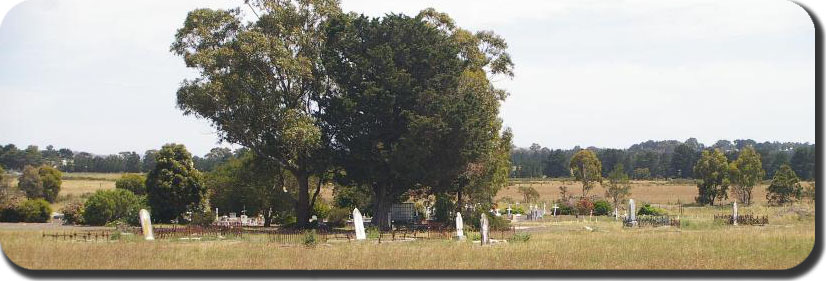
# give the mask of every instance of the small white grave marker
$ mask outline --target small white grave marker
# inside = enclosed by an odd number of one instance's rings
[[[481,228],[481,245],[485,245],[490,244],[489,237],[489,222],[486,215],[485,214],[481,214],[480,222]]]
[[[737,225],[738,217],[738,211],[737,202],[734,202],[733,205],[732,215],[733,225]]]
[[[456,215],[456,224],[457,238],[461,240],[464,239],[463,230],[463,222],[462,217],[460,212],[457,212]]]
[[[146,240],[154,240],[153,230],[150,217],[150,213],[145,209],[141,209],[139,212],[139,218],[141,223],[142,229],[145,239]]]
[[[364,226],[363,222],[363,218],[361,214],[357,208],[355,208],[353,212],[353,219],[355,230],[356,240],[364,240],[366,239],[366,235]]]

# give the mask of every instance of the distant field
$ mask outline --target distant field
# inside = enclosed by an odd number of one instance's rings
[[[63,173],[61,188],[56,202],[52,204],[52,209],[57,212],[66,204],[74,200],[83,200],[80,198],[88,196],[98,190],[115,189],[115,180],[123,175],[119,173]],[[13,186],[17,186],[17,178],[10,181]]]
[[[695,184],[689,181],[681,181],[676,183],[663,181],[632,181],[632,188],[630,197],[640,202],[656,204],[677,204],[678,201],[685,204],[694,202],[697,195],[697,188]],[[547,180],[536,180],[512,181],[509,186],[500,190],[495,199],[498,201],[508,196],[518,202],[523,201],[523,197],[518,190],[518,186],[531,186],[539,192],[540,196],[540,202],[552,202],[560,197],[559,186],[567,186],[569,194],[576,196],[582,195],[581,185],[579,182],[551,179]],[[766,203],[766,189],[769,184],[765,183],[754,187],[752,196],[755,203]],[[588,193],[595,196],[604,197],[605,190],[602,185],[598,185]],[[731,196],[725,203],[733,202]],[[802,183],[805,187],[810,182]]]

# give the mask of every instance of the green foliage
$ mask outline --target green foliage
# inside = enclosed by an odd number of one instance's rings
[[[531,234],[526,232],[517,232],[519,233],[515,233],[510,241],[515,242],[526,242],[530,240],[531,236]]]
[[[792,169],[801,179],[806,180],[810,180],[814,178],[815,174],[816,157],[815,146],[811,146],[807,147],[796,147],[790,161],[790,165]]]
[[[79,224],[84,224],[83,214],[84,210],[84,204],[79,201],[73,201],[63,206],[60,211],[63,215],[63,220],[64,224],[70,225]]]
[[[322,220],[327,217],[328,217],[332,209],[332,208],[326,201],[321,198],[317,198],[313,205],[313,208],[311,212],[311,216],[314,215],[320,220]]]
[[[59,193],[61,186],[62,182],[61,178],[63,174],[58,170],[49,166],[43,165],[38,169],[38,173],[42,182],[43,198],[49,202],[54,203]]]
[[[305,231],[302,242],[303,245],[307,247],[314,247],[317,245],[318,241],[317,235],[315,231],[316,230],[307,230],[309,231]]]
[[[455,209],[455,204],[448,195],[440,194],[436,194],[436,200],[434,204],[434,215],[433,220],[440,222],[449,222],[453,220],[451,216],[452,211]]]
[[[599,200],[599,201],[594,202],[594,215],[600,215],[598,216],[608,215],[613,211],[612,206],[612,204],[607,201],[603,200]]]
[[[23,170],[22,174],[18,177],[18,188],[25,193],[27,198],[43,198],[43,183],[41,178],[39,174],[39,170],[35,167],[31,166],[26,166]]]
[[[593,151],[585,149],[576,152],[570,162],[569,166],[572,176],[578,181],[582,182],[582,196],[586,198],[588,191],[594,188],[594,182],[602,182],[602,164]]]
[[[651,179],[651,173],[649,169],[650,168],[635,168],[633,172],[634,176],[634,179],[641,180],[647,180]]]
[[[782,165],[775,174],[770,185],[767,189],[766,197],[770,205],[783,205],[801,198],[803,190],[799,182],[799,179],[795,173],[789,165]]]
[[[336,207],[348,209],[352,211],[353,209],[358,208],[362,214],[368,214],[372,208],[371,199],[372,199],[371,192],[367,187],[362,185],[344,186],[337,185],[334,190],[333,195],[333,200]]]
[[[754,187],[764,178],[765,172],[762,167],[760,156],[750,145],[740,150],[738,159],[729,164],[729,175],[732,188],[732,195],[742,203],[747,205],[751,204],[752,191]]]
[[[215,220],[216,216],[215,212],[209,209],[202,211],[196,211],[192,213],[192,218],[190,224],[201,226],[208,226],[212,225]]]
[[[350,210],[346,208],[333,208],[329,213],[327,217],[327,223],[332,227],[342,227],[346,225],[346,222],[349,218],[350,214]]]
[[[180,219],[186,211],[196,211],[200,209],[202,201],[205,196],[205,189],[201,181],[200,173],[194,168],[191,155],[182,144],[167,144],[158,152],[155,169],[148,174],[146,183],[148,202],[152,210],[152,219],[158,222],[168,222],[174,219]],[[87,220],[87,224],[92,222]]]
[[[611,171],[608,176],[608,185],[605,192],[605,197],[611,200],[612,206],[619,206],[631,193],[631,186],[630,181],[628,175],[624,171],[622,164],[616,164]]]
[[[209,193],[210,209],[218,208],[221,213],[236,212],[246,209],[247,214],[257,215],[262,214],[265,220],[265,225],[269,226],[275,217],[282,221],[289,216],[295,216],[291,209],[294,204],[293,194],[288,191],[295,190],[296,182],[292,176],[274,165],[270,165],[268,161],[258,157],[247,151],[213,168],[212,172],[206,174],[204,184]]]
[[[730,181],[728,174],[729,169],[726,156],[718,149],[708,150],[703,151],[701,156],[694,168],[694,174],[698,179],[697,188],[698,186],[698,197],[696,197],[696,202],[701,205],[714,204],[715,200],[722,200],[728,198],[727,191]]]
[[[138,216],[140,208],[146,208],[146,201],[144,197],[138,196],[130,191],[122,189],[115,189],[113,190],[98,190],[85,202],[83,210],[83,219],[86,224],[91,225],[105,225],[108,223],[121,220],[132,225],[139,225],[139,220]]]
[[[25,222],[37,223],[41,223],[48,222],[50,218],[52,211],[51,207],[48,201],[38,198],[40,199],[28,199],[22,202],[17,208],[17,213],[19,217],[20,221]]]
[[[661,216],[666,214],[666,211],[660,208],[653,207],[649,204],[645,204],[644,206],[640,207],[640,208],[637,213],[637,215],[646,215],[657,216]]]
[[[115,184],[115,188],[128,190],[132,192],[137,195],[146,195],[146,188],[145,184],[146,180],[146,177],[140,174],[124,174],[120,179],[116,180]]]

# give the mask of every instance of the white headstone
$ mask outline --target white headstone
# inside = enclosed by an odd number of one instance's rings
[[[490,243],[489,240],[489,223],[486,215],[485,214],[481,214],[480,222],[481,230],[481,245],[486,245]]]
[[[362,240],[366,239],[366,235],[363,220],[363,218],[361,214],[357,208],[355,208],[353,212],[353,220],[355,228],[356,241],[357,240]]]
[[[635,203],[633,199],[629,199],[629,217],[631,222],[637,221],[636,220],[636,214],[635,216],[636,211],[635,207]]]
[[[615,214],[615,221],[618,220],[618,207],[615,207],[614,216]]]
[[[732,216],[733,224],[737,226],[738,212],[737,202],[734,202],[733,205],[733,211]]]
[[[145,239],[146,240],[154,240],[154,237],[153,230],[150,217],[150,213],[145,209],[141,209],[139,212],[139,218],[141,223],[142,229]]]
[[[460,212],[457,212],[456,215],[456,224],[457,238],[461,239],[464,237],[463,232],[463,222],[462,217]]]

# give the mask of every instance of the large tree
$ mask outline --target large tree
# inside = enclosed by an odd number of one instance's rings
[[[608,176],[608,182],[607,187],[605,190],[605,197],[611,200],[614,207],[618,208],[621,203],[631,194],[631,187],[629,177],[625,172],[622,164],[616,164]]]
[[[700,158],[694,167],[693,172],[697,180],[698,193],[698,197],[695,198],[696,202],[702,205],[711,204],[712,206],[717,199],[723,200],[728,198],[727,191],[730,181],[728,174],[728,167],[727,158],[719,148],[704,150]]]
[[[186,65],[199,71],[198,78],[184,81],[177,94],[178,106],[187,114],[192,114],[210,120],[217,129],[222,140],[249,148],[257,156],[265,159],[292,173],[298,182],[298,199],[295,207],[299,226],[305,226],[309,218],[309,177],[325,169],[322,161],[324,142],[316,115],[320,110],[317,101],[329,87],[321,65],[320,54],[326,38],[320,29],[328,18],[341,13],[337,0],[255,0],[247,2],[255,14],[254,21],[245,23],[240,14],[240,9],[221,10],[199,9],[189,12],[182,28],[177,31],[171,50],[184,58]]]
[[[730,181],[732,185],[732,194],[742,203],[748,205],[751,203],[752,193],[753,188],[761,181],[765,173],[762,167],[760,155],[756,152],[752,146],[746,146],[740,150],[738,158],[730,164],[729,171]]]
[[[803,190],[799,182],[799,178],[789,165],[782,165],[777,171],[767,189],[766,197],[770,205],[783,205],[785,204],[801,198]]]
[[[583,149],[576,152],[570,161],[569,168],[573,177],[582,183],[582,197],[586,197],[588,192],[593,188],[596,182],[602,183],[602,164],[593,151],[587,149]]]
[[[200,211],[205,194],[205,190],[201,182],[201,175],[194,167],[191,155],[182,144],[168,144],[163,146],[156,156],[156,164],[153,170],[146,177],[146,190],[153,220],[160,222],[168,222],[174,219],[181,219],[186,211]]]
[[[323,103],[326,128],[332,138],[338,161],[346,172],[345,183],[369,186],[373,192],[374,221],[385,227],[390,205],[412,189],[431,188],[429,192],[457,194],[460,202],[463,193],[492,196],[498,188],[504,185],[509,164],[510,138],[507,133],[500,136],[501,122],[497,118],[499,103],[507,94],[491,85],[487,74],[512,74],[504,40],[490,32],[471,33],[456,27],[448,16],[428,8],[417,16],[393,15],[372,19],[363,16],[343,15],[332,20],[327,28],[328,42],[324,57],[325,67],[337,87]],[[481,189],[468,190],[474,184]]]

